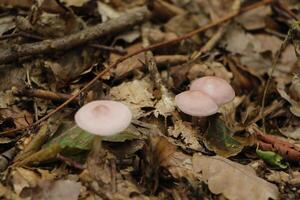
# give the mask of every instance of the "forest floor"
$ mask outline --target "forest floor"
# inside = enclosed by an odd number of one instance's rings
[[[0,0],[0,173],[0,199],[52,200],[141,199],[202,199],[257,200],[280,199],[300,199],[300,4],[298,0],[86,0]],[[120,102],[130,108],[132,115],[131,125],[117,135],[99,138],[78,127],[74,120],[74,115],[83,105],[95,100],[112,100]],[[231,101],[218,107],[217,113],[207,116],[191,116],[182,112],[175,96],[189,89],[193,80],[212,75],[224,80],[233,87],[235,96]],[[112,121],[121,121],[117,116]]]

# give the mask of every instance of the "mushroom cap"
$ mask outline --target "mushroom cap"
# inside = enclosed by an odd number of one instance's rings
[[[175,96],[175,101],[177,105],[181,111],[192,116],[196,116],[201,117],[209,116],[216,113],[218,110],[218,106],[212,98],[205,94],[200,91],[186,91],[179,94]]]
[[[132,114],[129,108],[125,105],[121,103],[116,101],[102,100],[93,101],[83,106],[76,112],[75,117],[75,121],[78,126],[82,129],[92,134],[103,136],[109,136],[117,134],[121,132],[127,128],[130,123],[132,118]]]
[[[211,76],[206,76],[195,80],[191,83],[190,90],[193,91],[200,91],[208,95],[219,105],[221,105],[230,102],[235,96],[235,92],[229,83],[223,79],[217,77]]]

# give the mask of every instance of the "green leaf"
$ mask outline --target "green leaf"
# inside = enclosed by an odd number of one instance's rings
[[[256,154],[263,160],[268,164],[272,166],[278,167],[282,169],[286,169],[288,167],[288,163],[283,163],[283,157],[276,153],[271,151],[264,151],[257,149],[256,150]]]
[[[212,117],[210,121],[210,126],[209,126],[207,134],[205,136],[205,144],[209,150],[214,151],[215,153],[224,157],[228,157],[236,155],[243,149],[243,147],[236,139],[231,136],[231,130],[227,128],[224,122],[216,117]]]
[[[64,133],[60,139],[59,138],[59,143],[62,149],[63,148],[74,148],[76,149],[87,150],[91,149],[93,141],[93,140],[95,136],[81,129],[77,126],[74,126]]]

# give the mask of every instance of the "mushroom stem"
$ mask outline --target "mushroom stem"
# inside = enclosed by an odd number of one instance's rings
[[[192,125],[198,128],[202,131],[204,131],[207,127],[207,117],[200,117],[192,116]]]
[[[99,155],[100,150],[101,152],[102,145],[102,141],[101,136],[98,136],[96,135],[93,142],[92,155]]]

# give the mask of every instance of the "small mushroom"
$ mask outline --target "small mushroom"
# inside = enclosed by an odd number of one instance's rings
[[[218,110],[218,106],[214,100],[206,94],[200,91],[185,91],[175,96],[175,102],[178,107],[182,112],[192,116],[193,124],[198,125],[200,125],[200,129],[204,125],[206,121],[206,117],[215,114]]]
[[[219,106],[226,103],[230,102],[235,96],[235,92],[229,83],[223,79],[217,77],[211,76],[206,76],[195,80],[191,83],[190,90],[193,91],[200,91],[206,94],[212,98]]]
[[[100,100],[96,101],[93,101],[83,106],[79,109],[75,115],[75,122],[81,129],[85,130],[90,133],[101,136],[109,136],[114,135],[119,133],[128,127],[130,123],[132,118],[132,114],[128,107],[121,103],[116,101]]]
[[[218,106],[214,101],[214,100],[207,95],[199,91],[186,91],[179,94],[175,96],[175,101],[179,109],[183,112],[192,116],[203,117],[209,116],[216,113],[218,110]]]
[[[132,118],[132,114],[129,108],[125,105],[121,103],[116,101],[102,100],[93,101],[83,106],[79,109],[75,115],[75,121],[78,126],[82,129],[92,134],[96,135],[94,143],[94,153],[99,152],[101,147],[101,136],[111,136],[119,133],[126,129],[129,125]]]

